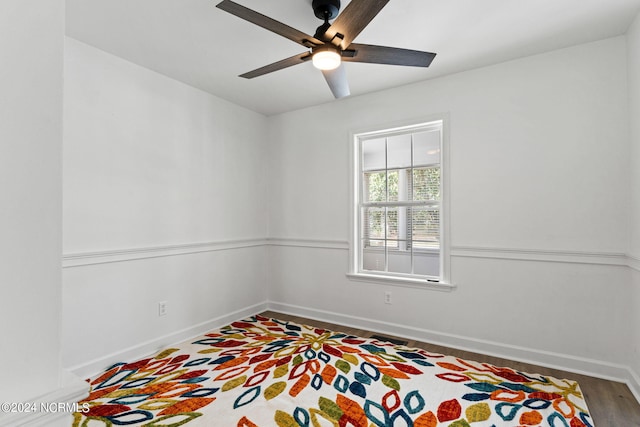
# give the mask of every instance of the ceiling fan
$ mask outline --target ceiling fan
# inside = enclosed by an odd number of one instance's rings
[[[240,77],[249,79],[312,60],[315,67],[321,70],[335,98],[347,97],[350,92],[345,70],[342,61],[424,67],[428,67],[436,55],[435,53],[373,45],[351,43],[390,0],[352,0],[339,15],[340,0],[313,0],[312,7],[316,16],[325,22],[317,28],[313,37],[262,14],[229,0],[223,0],[216,7],[304,46],[311,50],[240,75]]]

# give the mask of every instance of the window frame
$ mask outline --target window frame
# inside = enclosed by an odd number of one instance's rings
[[[448,291],[455,288],[450,279],[450,190],[449,165],[450,161],[448,133],[448,114],[441,114],[399,123],[378,126],[350,132],[350,182],[350,206],[349,269],[347,275],[350,279],[361,281]],[[361,269],[361,259],[363,240],[360,214],[364,196],[363,186],[364,182],[362,166],[363,160],[361,148],[361,142],[368,139],[382,138],[433,129],[437,125],[441,131],[440,162],[440,173],[441,187],[439,208],[440,214],[440,271],[439,280],[423,275],[410,274],[365,270]],[[418,252],[425,254],[433,250],[419,248]]]

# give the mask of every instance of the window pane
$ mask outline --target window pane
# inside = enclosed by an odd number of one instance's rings
[[[413,200],[418,201],[436,201],[440,200],[440,167],[433,167],[431,168],[427,168],[413,169]]]
[[[372,248],[384,248],[385,242],[384,240],[365,240],[365,247]]]
[[[387,229],[386,238],[391,239],[398,240],[398,208],[387,208]]]
[[[411,256],[411,252],[403,251],[389,251],[388,256],[388,272],[410,274],[412,273]]]
[[[386,201],[386,172],[369,172],[364,174],[364,200],[367,202],[381,202]]]
[[[363,234],[364,240],[378,239],[382,240],[385,239],[385,229],[386,225],[385,212],[385,208],[364,208],[363,213]]]
[[[387,201],[387,187],[388,189],[388,193],[389,201],[397,201],[399,196],[399,187],[398,185],[399,171],[382,172],[368,172],[364,173],[364,202],[382,202]]]
[[[388,201],[399,201],[399,170],[390,170],[387,172],[388,182]]]
[[[382,170],[386,168],[386,157],[385,138],[366,140],[362,141],[363,171],[376,170]]]
[[[365,270],[378,271],[385,271],[385,251],[382,249],[363,249],[362,258],[363,266],[361,267]]]
[[[439,252],[425,251],[413,251],[414,264],[414,274],[424,275],[434,277],[438,277],[440,274],[440,259]]]
[[[412,160],[411,145],[411,134],[406,134],[402,135],[398,135],[387,138],[387,167],[390,169],[406,168],[411,167]]]
[[[440,163],[440,143],[441,133],[437,130],[429,131],[414,133],[413,136],[413,161],[414,167]]]
[[[439,249],[440,243],[440,217],[438,208],[417,208],[415,207],[411,209],[412,211],[412,243],[413,249]]]

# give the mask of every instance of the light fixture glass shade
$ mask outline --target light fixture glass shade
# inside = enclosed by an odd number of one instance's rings
[[[317,68],[321,70],[332,70],[338,67],[341,62],[341,58],[339,53],[334,50],[329,49],[327,50],[321,50],[314,53],[312,59],[313,65]]]

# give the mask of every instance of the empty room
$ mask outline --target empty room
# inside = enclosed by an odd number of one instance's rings
[[[640,426],[640,0],[270,0],[3,0],[0,4],[1,269],[0,426],[74,426],[371,427]]]

